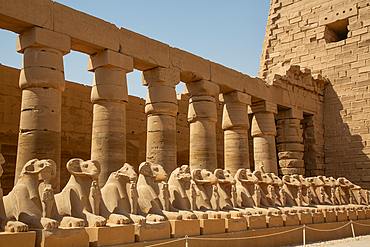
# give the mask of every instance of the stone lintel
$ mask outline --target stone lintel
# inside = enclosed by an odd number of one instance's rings
[[[144,86],[148,86],[153,83],[159,83],[164,86],[169,86],[173,87],[178,84],[179,84],[180,80],[180,72],[176,70],[158,67],[153,69],[147,70],[142,73],[142,83]]]
[[[233,91],[231,92],[219,94],[219,101],[223,103],[239,103],[249,105],[251,105],[251,96],[245,93],[237,91]]]
[[[206,95],[214,97],[219,93],[219,85],[213,82],[206,80],[197,80],[199,81],[194,81],[186,84],[185,87],[187,91],[192,96],[199,96]]]
[[[283,119],[296,119],[303,120],[303,111],[299,110],[295,108],[292,108],[287,110],[281,111],[279,111],[276,117],[278,120]]]
[[[61,51],[63,55],[69,54],[71,45],[71,40],[69,36],[49,30],[34,26],[34,27],[19,35],[17,39],[17,45],[16,49],[18,53],[23,53],[26,48],[31,47],[47,47],[55,49]]]
[[[94,72],[96,68],[103,67],[110,67],[123,69],[126,73],[132,72],[133,70],[133,58],[129,56],[120,53],[107,49],[103,51],[93,55],[89,56],[88,63],[88,71]]]
[[[277,107],[277,105],[278,104],[267,101],[260,101],[262,102],[253,103],[250,108],[253,114],[260,112],[271,112],[275,114],[279,113],[278,112]]]

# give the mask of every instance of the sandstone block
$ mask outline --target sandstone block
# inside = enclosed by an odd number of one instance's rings
[[[314,223],[313,222],[312,214],[308,212],[304,212],[300,213],[297,213],[301,225],[310,224]]]
[[[55,70],[49,68],[41,67],[28,67],[22,69],[20,74],[19,83],[20,88],[23,89],[29,87],[38,87],[51,88],[63,92],[65,88],[65,82],[64,75],[63,71]],[[26,51],[27,52],[28,48]]]
[[[238,85],[242,84],[243,78],[243,74],[239,72],[216,63],[210,61],[211,79],[212,81],[220,85],[221,91],[225,90],[226,91],[230,91],[230,88],[234,89],[236,84],[237,85]]]
[[[260,136],[270,135],[271,136],[276,136],[276,128],[275,123],[274,114],[266,112],[261,112],[254,114],[254,115],[252,119],[251,130],[251,134],[253,137]]]
[[[214,234],[221,233],[225,233],[225,219],[200,219],[200,233],[201,235]]]
[[[223,110],[222,121],[222,129],[227,130],[225,129],[236,128],[241,128],[248,129],[249,127],[249,121],[247,111],[247,106],[242,104],[234,104],[226,103],[228,104],[224,104]]]
[[[63,53],[64,55],[70,53],[71,42],[70,37],[66,35],[56,32],[38,27],[34,27],[18,36],[17,42],[17,46],[16,50],[22,54],[26,48],[31,46],[38,47],[47,47],[55,49]]]
[[[277,104],[267,101],[260,101],[262,102],[253,103],[251,106],[252,113],[263,112],[268,112],[276,114],[278,113],[277,106]]]
[[[299,110],[295,108],[291,108],[291,109],[283,111],[279,111],[276,117],[278,120],[283,119],[297,119],[302,120],[303,118],[303,111]]]
[[[225,226],[226,232],[231,232],[242,231],[247,230],[247,222],[245,218],[243,217],[239,217],[241,218],[233,218],[225,219]]]
[[[178,238],[188,236],[195,236],[200,235],[200,220],[170,220],[171,230],[171,238]]]
[[[312,212],[312,216],[313,222],[314,224],[319,223],[323,223],[325,222],[325,218],[322,212]]]
[[[199,80],[197,81],[193,81],[186,83],[185,88],[190,95],[193,96],[210,96],[215,97],[219,92],[219,88],[218,84],[212,82],[207,80]]]
[[[356,210],[347,210],[347,214],[348,220],[357,220],[357,217]]]
[[[346,211],[334,211],[336,212],[337,220],[338,222],[343,221],[348,221],[348,216]]]
[[[303,168],[281,168],[280,170],[282,175],[292,175],[294,174],[305,175],[305,169]]]
[[[269,228],[276,227],[280,227],[284,226],[284,221],[282,216],[280,215],[269,215],[271,216],[266,216],[266,221]]]
[[[179,49],[171,47],[170,50],[170,68],[176,70],[180,71],[180,77],[182,81],[186,83],[196,81],[203,79],[206,80],[210,80],[211,76],[210,61],[197,56]]]
[[[129,56],[110,50],[105,50],[103,51],[93,55],[89,56],[88,62],[88,66],[87,70],[90,71],[94,72],[96,68],[101,67],[113,67],[123,69],[126,73],[134,71],[133,70],[133,58]]]
[[[282,143],[286,142],[293,143],[302,143],[303,141],[303,137],[301,136],[287,136],[283,135],[285,136],[277,136],[276,141],[278,143]]]
[[[266,215],[260,214],[262,215],[249,215],[243,216],[246,218],[248,227],[248,230],[255,229],[259,229],[268,227],[267,226]]]
[[[113,51],[119,51],[119,31],[115,25],[92,16],[73,9],[58,3],[54,2],[53,7],[53,16],[54,20],[53,24],[54,31],[71,37],[71,49],[91,55],[106,49],[109,49]]]
[[[279,159],[279,164],[281,168],[304,168],[304,160],[292,159],[281,159],[280,161]]]
[[[168,68],[170,65],[170,49],[169,45],[163,43],[153,39],[144,36],[124,28],[120,27],[118,32],[120,45],[122,48],[122,53],[127,55],[133,57],[134,67],[139,70],[144,71],[155,68],[159,67],[163,67]]]
[[[283,152],[279,152],[278,155],[279,159],[298,159],[298,160],[302,159],[304,154],[302,153],[304,152],[295,152],[285,151]]]
[[[333,211],[323,211],[324,216],[325,218],[325,222],[335,222],[337,221],[337,217],[335,212]]]
[[[300,220],[298,215],[295,213],[290,213],[288,214],[282,214],[282,215],[284,222],[284,226],[291,226],[298,225],[300,224]]]
[[[34,26],[43,27],[43,28],[53,30],[53,1],[34,1],[30,2],[26,1],[21,4],[17,2],[10,2],[6,1],[0,3],[0,14],[2,17],[0,22],[3,29],[10,30],[17,33],[20,33]]]
[[[135,242],[135,224],[125,225],[112,225],[114,224],[103,227],[85,227],[86,231],[89,237],[90,246],[96,247],[103,246],[116,245]]]
[[[244,93],[237,91],[233,91],[228,93],[223,93],[219,95],[219,101],[223,103],[239,103],[249,105],[251,105],[251,96],[245,93]]]
[[[165,222],[151,223],[139,224],[135,224],[135,242],[150,241],[150,240],[163,239],[167,239],[171,237],[171,229],[170,222],[166,221]]]
[[[34,231],[31,231],[27,232],[16,233],[6,232],[1,232],[0,235],[0,242],[2,247],[16,247],[20,246],[29,247],[34,247],[36,242],[36,232]]]
[[[357,215],[357,219],[360,220],[366,219],[366,215],[365,210],[361,210],[357,209],[356,211]]]
[[[299,143],[282,143],[277,145],[277,148],[279,152],[282,151],[290,151],[303,152],[304,150],[304,145]]]

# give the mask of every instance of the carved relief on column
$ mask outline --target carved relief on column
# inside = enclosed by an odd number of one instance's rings
[[[189,101],[188,120],[190,124],[190,152],[189,163],[191,170],[196,169],[207,169],[214,171],[217,167],[217,157],[216,134],[217,110],[215,96],[217,96],[219,92],[219,86],[215,83],[205,80],[201,80],[185,84],[186,88],[191,97]]]
[[[37,27],[34,27],[18,36],[17,47],[17,51],[24,54],[22,68],[19,80],[19,85],[22,90],[22,101],[20,121],[20,128],[18,144],[15,184],[25,164],[30,160],[35,158],[42,159],[52,159],[56,164],[56,176],[51,183],[54,190],[58,191],[60,184],[60,166],[61,144],[61,97],[65,87],[63,56],[70,52],[70,37],[59,33]]]
[[[248,136],[249,122],[247,110],[247,105],[251,105],[251,96],[241,92],[236,91],[227,93],[220,94],[220,102],[224,102],[223,112],[222,127],[224,131],[224,149],[225,169],[229,170],[233,177],[240,168],[250,169],[249,157]]]
[[[148,86],[145,110],[147,117],[147,141],[146,160],[162,166],[169,175],[176,167],[177,165],[176,132],[176,121],[178,108],[175,87],[180,81],[180,74],[178,71],[162,68],[156,68],[143,72],[143,85]]]
[[[105,50],[89,57],[88,70],[94,72],[94,80],[91,95],[91,100],[93,104],[93,124],[92,133],[91,160],[98,160],[101,165],[101,173],[99,177],[99,183],[102,187],[111,173],[122,167],[126,160],[126,107],[128,100],[128,93],[127,88],[126,73],[133,71],[133,58],[110,50]]]
[[[276,149],[275,138],[276,134],[275,117],[274,115],[277,114],[277,105],[273,103],[265,101],[261,101],[263,102],[253,103],[251,107],[253,114],[251,130],[251,134],[253,138],[254,152],[255,170],[259,170],[268,173],[273,173],[278,175],[278,170],[276,154]]]
[[[296,109],[288,109],[290,110],[280,111],[277,115],[277,136],[276,140],[277,144],[279,160],[279,164],[281,171],[282,175],[291,175],[295,174],[304,175],[305,173],[303,155],[304,148],[302,135],[303,131],[301,123],[301,120],[303,120],[303,112]]]

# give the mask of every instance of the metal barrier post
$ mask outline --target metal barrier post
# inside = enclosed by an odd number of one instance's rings
[[[306,247],[306,239],[305,232],[306,228],[305,230],[306,226],[304,224],[303,227],[303,246]]]
[[[185,239],[186,243],[185,242],[185,247],[188,247],[188,237],[189,236],[185,235]]]
[[[352,219],[350,222],[353,236],[353,237],[356,241],[356,238],[353,224]]]

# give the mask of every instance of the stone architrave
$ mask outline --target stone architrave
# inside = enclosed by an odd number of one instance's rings
[[[146,160],[162,166],[169,175],[177,166],[177,161],[176,157],[177,153],[176,148],[176,123],[178,107],[175,87],[180,81],[180,74],[178,71],[162,68],[156,68],[143,72],[143,85],[148,86],[145,109],[147,116],[147,141]]]
[[[229,170],[233,177],[240,168],[250,169],[249,157],[248,136],[249,122],[247,109],[247,105],[251,105],[251,96],[242,92],[235,91],[228,93],[220,94],[220,102],[224,103],[223,111],[222,128],[224,131],[224,153],[225,169]]]
[[[252,122],[251,127],[251,134],[253,138],[254,151],[254,155],[255,169],[262,171],[266,173],[273,173],[278,175],[278,170],[276,152],[276,148],[275,139],[276,133],[275,118],[274,114],[277,114],[277,104],[265,101],[261,101],[263,102],[253,103],[251,107],[253,114]]]
[[[188,120],[190,124],[190,150],[189,165],[191,170],[196,169],[208,169],[213,172],[217,167],[217,157],[216,134],[217,110],[215,96],[217,96],[219,92],[219,86],[215,83],[205,80],[191,82],[186,84],[186,88],[191,97],[189,101]]]
[[[303,112],[292,108],[292,109],[281,111],[277,114],[277,136],[276,140],[277,144],[279,160],[279,167],[282,175],[291,175],[295,174],[304,175],[305,173],[303,155],[304,148],[302,135],[303,133],[302,125],[300,124],[303,119]]]
[[[133,71],[133,58],[110,50],[105,50],[89,57],[88,66],[88,70],[94,72],[94,80],[91,95],[91,100],[93,104],[93,122],[92,133],[91,156],[91,160],[98,160],[101,165],[101,173],[99,179],[99,185],[103,186],[111,173],[122,167],[126,160],[126,107],[128,100],[126,73]]]
[[[22,102],[20,120],[20,128],[18,142],[15,182],[16,184],[24,165],[30,160],[35,158],[42,159],[52,159],[56,164],[56,175],[51,183],[54,190],[59,192],[60,182],[61,131],[61,113],[62,93],[65,88],[65,84],[63,60],[63,55],[69,54],[70,48],[70,37],[65,35],[38,27],[34,27],[18,36],[17,47],[17,51],[24,54],[22,68],[19,80],[19,85],[22,90]]]

